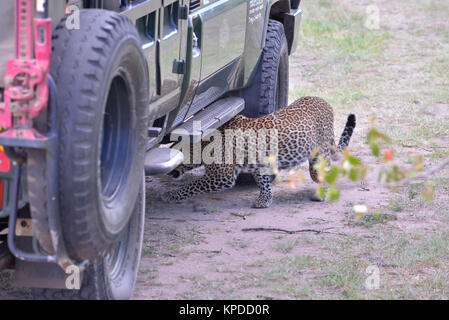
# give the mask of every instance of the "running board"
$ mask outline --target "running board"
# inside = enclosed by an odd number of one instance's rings
[[[184,160],[184,156],[182,152],[178,150],[164,147],[161,147],[152,149],[146,153],[145,158],[145,175],[158,175],[165,174],[170,172],[180,165]]]
[[[179,126],[170,133],[170,139],[173,141],[179,141],[182,139],[190,137],[192,143],[200,142],[206,130],[217,129],[233,118],[243,110],[245,106],[245,103],[243,99],[238,97],[229,97],[218,100]]]

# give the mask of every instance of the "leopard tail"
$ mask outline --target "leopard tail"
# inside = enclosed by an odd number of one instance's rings
[[[339,141],[337,148],[337,152],[341,152],[348,147],[351,137],[356,126],[356,117],[354,114],[350,114],[347,119],[347,120],[346,124]]]

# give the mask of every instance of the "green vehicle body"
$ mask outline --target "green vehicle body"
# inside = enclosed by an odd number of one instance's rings
[[[289,46],[289,54],[293,53],[297,46],[301,16],[300,0],[163,0],[129,1],[129,5],[121,8],[116,4],[120,1],[73,1],[81,7],[91,2],[95,7],[118,11],[133,21],[142,37],[142,49],[147,59],[150,78],[150,118],[155,119],[164,132],[158,138],[151,141],[149,145],[157,145],[163,136],[186,119],[227,93],[244,89],[251,83],[264,46],[268,19],[273,18],[283,22]],[[65,7],[60,4],[61,0],[50,0],[49,14],[53,21],[58,21]]]
[[[244,91],[253,81],[259,64],[265,43],[268,21],[273,18],[283,24],[288,45],[289,56],[297,49],[301,17],[300,0],[131,0],[46,0],[47,15],[52,19],[52,29],[67,13],[76,19],[76,8],[87,9],[94,8],[114,11],[130,19],[134,24],[141,38],[142,50],[147,62],[149,81],[150,102],[149,107],[150,127],[157,130],[148,138],[147,149],[149,150],[169,141],[169,134],[186,120],[195,116],[198,112],[206,110],[211,103],[227,95],[242,96]],[[13,58],[15,45],[14,31],[0,36],[0,88],[4,87],[4,66],[9,59]],[[8,0],[7,4],[3,4],[0,22],[2,30],[11,30],[14,23],[14,1]],[[8,172],[0,172],[0,178],[4,181],[5,189],[0,218],[7,219],[9,205],[8,186],[12,178],[12,169]],[[27,202],[26,179],[22,179],[24,187],[20,196],[19,207]]]

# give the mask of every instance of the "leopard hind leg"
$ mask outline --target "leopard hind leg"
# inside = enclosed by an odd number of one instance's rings
[[[318,163],[318,158],[321,153],[329,166],[330,164],[330,160],[331,152],[329,151],[330,152],[319,153],[313,158],[309,158],[309,173],[311,178],[315,183],[319,184],[321,183],[318,176],[318,172],[314,167],[316,166],[314,165]],[[323,202],[326,200],[319,196],[314,192],[310,197],[311,202],[312,201],[319,202]]]
[[[271,187],[272,179],[271,175],[262,175],[259,170],[254,173],[253,174],[254,179],[260,190],[260,193],[258,197],[251,207],[256,208],[268,208],[272,204],[273,196],[272,188]]]

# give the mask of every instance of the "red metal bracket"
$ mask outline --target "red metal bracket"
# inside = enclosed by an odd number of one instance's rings
[[[16,27],[15,31],[16,43],[16,57],[7,62],[6,67],[4,99],[4,103],[0,105],[0,124],[6,131],[0,135],[6,135],[10,137],[29,138],[40,138],[32,128],[32,121],[47,104],[49,91],[48,86],[48,76],[51,54],[51,19],[43,19],[33,18],[34,12],[35,0],[16,0],[15,20]]]

